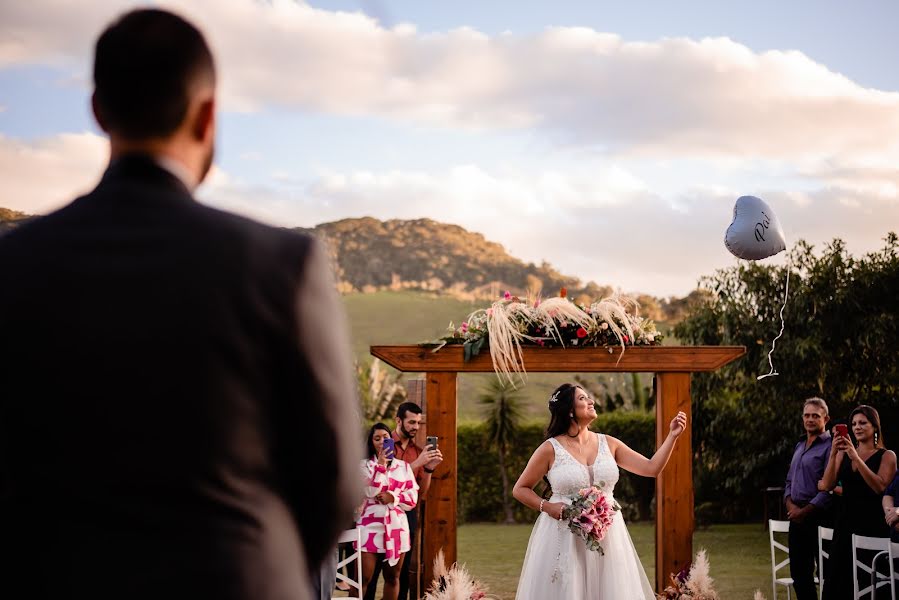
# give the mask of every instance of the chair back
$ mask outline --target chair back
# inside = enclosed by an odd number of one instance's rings
[[[831,542],[833,537],[833,529],[821,526],[819,526],[817,534],[818,542],[818,560],[819,600],[822,596],[825,576],[824,569],[824,560],[829,558],[829,543],[828,546],[828,551],[824,550],[824,541]]]
[[[768,524],[772,571],[772,593],[774,600],[777,598],[777,585],[784,585],[787,589],[787,597],[790,598],[790,587],[793,581],[788,572],[788,567],[790,562],[788,546],[780,542],[775,539],[775,534],[789,533],[789,521],[769,519]],[[787,575],[778,577],[778,572],[787,567]],[[778,552],[782,552],[786,555],[779,563],[777,558]]]
[[[337,563],[337,568],[336,579],[350,585],[352,589],[349,597],[355,597],[361,600],[364,596],[364,590],[362,590],[362,559],[361,555],[362,541],[362,528],[356,528],[342,532],[338,539],[338,544],[343,543],[355,542],[355,547],[351,555]],[[332,600],[341,600],[346,597],[341,597],[333,596],[332,590]],[[350,575],[346,575],[341,571],[345,568]]]
[[[891,599],[896,600],[896,592],[897,584],[896,580],[899,579],[899,568],[897,568],[897,560],[899,560],[899,543],[893,542],[891,540],[889,547],[889,552],[890,568],[892,576],[890,583],[891,589]]]
[[[857,535],[852,533],[853,581],[854,600],[874,600],[876,596],[876,590],[887,585],[891,585],[892,577],[892,570],[888,563],[885,571],[878,571],[876,567],[878,562],[889,563],[890,545],[890,539]],[[863,571],[868,576],[859,581],[859,571]],[[860,556],[861,551],[867,556]],[[867,587],[861,587],[865,583]]]

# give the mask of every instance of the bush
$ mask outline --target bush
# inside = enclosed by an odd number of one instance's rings
[[[490,448],[485,425],[461,425],[458,429],[458,518],[460,523],[476,521],[501,522],[504,518],[502,503],[502,489],[496,451]],[[595,431],[606,432],[623,441],[635,450],[649,456],[655,449],[655,418],[653,414],[640,412],[613,412],[599,415],[593,426]],[[621,471],[621,477],[615,489],[615,497],[622,506],[625,518],[635,520],[652,518],[654,480]],[[510,481],[516,481],[533,452],[543,441],[543,424],[529,424],[521,427],[510,450],[506,467]],[[529,522],[535,519],[534,512],[515,501],[514,516],[518,522]]]

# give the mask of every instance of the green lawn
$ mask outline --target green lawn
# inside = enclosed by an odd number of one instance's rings
[[[741,524],[737,525],[715,525],[694,533],[694,551],[704,547],[708,552],[712,575],[721,598],[727,600],[752,599],[755,590],[760,588],[766,596],[770,596],[770,557],[767,533],[760,524]],[[458,528],[459,561],[466,564],[473,575],[489,586],[491,593],[502,600],[512,600],[515,595],[518,578],[531,529],[529,525],[468,524]],[[646,569],[650,581],[654,583],[654,529],[652,523],[638,523],[628,526],[635,546]]]

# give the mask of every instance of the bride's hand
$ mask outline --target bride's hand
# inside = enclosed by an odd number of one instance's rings
[[[687,422],[687,418],[685,413],[681,411],[676,416],[670,423],[670,433],[676,437],[680,436],[684,432],[686,428]]]
[[[543,512],[548,514],[551,518],[561,520],[562,516],[562,511],[567,505],[562,502],[545,502],[543,505]]]

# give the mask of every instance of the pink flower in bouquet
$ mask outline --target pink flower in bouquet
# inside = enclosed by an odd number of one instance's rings
[[[462,333],[466,333],[468,331],[468,327],[469,327],[467,322],[463,321],[461,324],[460,328]]]
[[[505,291],[503,296],[504,300],[509,300],[513,297],[512,296],[509,290]]]
[[[600,543],[607,533],[612,524],[615,512],[621,508],[609,500],[599,487],[594,486],[582,489],[574,496],[571,504],[563,510],[563,519],[567,520],[569,530],[576,535],[584,540],[590,550],[597,551],[604,553]],[[605,485],[600,481],[600,486]]]

